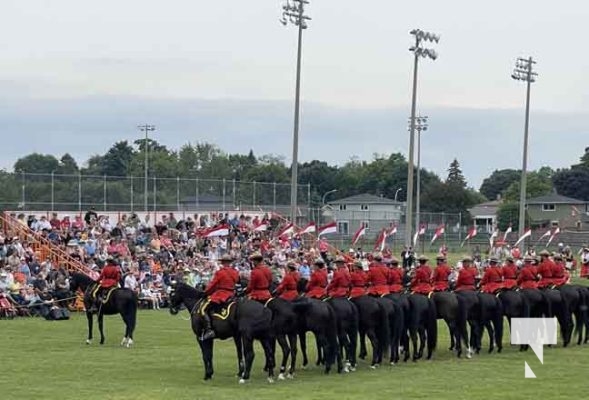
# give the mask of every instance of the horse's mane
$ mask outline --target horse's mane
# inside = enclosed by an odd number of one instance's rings
[[[181,290],[182,292],[183,293],[192,298],[195,298],[202,297],[202,291],[200,291],[193,287],[183,282],[179,282],[177,283],[176,284],[176,291]]]
[[[96,282],[95,280],[88,276],[82,273],[76,272],[71,273],[71,278],[76,281],[83,284],[90,284]]]

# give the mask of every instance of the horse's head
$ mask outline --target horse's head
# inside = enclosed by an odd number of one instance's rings
[[[205,296],[204,292],[196,289],[184,283],[173,280],[169,287],[169,310],[172,315],[176,315],[183,305],[190,309],[200,299]]]

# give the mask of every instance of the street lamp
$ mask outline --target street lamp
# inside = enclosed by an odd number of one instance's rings
[[[402,188],[398,188],[395,193],[394,197],[394,201],[397,201],[398,195],[399,192],[402,191]]]
[[[420,180],[420,164],[421,132],[427,130],[428,126],[428,116],[417,116],[414,124],[414,128],[417,132],[417,166],[416,199],[416,214],[415,222],[416,230],[420,225],[420,191],[421,187]],[[411,118],[409,121],[410,125],[409,129],[411,129]]]
[[[296,223],[297,200],[298,178],[298,136],[299,130],[300,86],[301,63],[302,41],[302,31],[308,27],[307,22],[312,19],[304,14],[304,6],[310,2],[306,0],[289,0],[282,6],[283,12],[280,22],[285,26],[290,23],[298,27],[298,39],[297,60],[296,81],[295,104],[294,120],[293,141],[293,151],[291,173],[291,222]]]
[[[143,124],[145,125],[139,125],[138,128],[140,131],[145,132],[145,140],[144,149],[145,153],[144,170],[144,210],[147,214],[148,210],[148,153],[149,149],[148,142],[148,133],[151,131],[155,131],[155,125]]]
[[[338,189],[332,189],[334,190],[327,191],[322,197],[322,205],[325,206],[325,202],[326,198],[329,194],[334,193],[338,191]]]
[[[526,104],[525,115],[524,140],[522,162],[522,171],[520,187],[519,227],[518,232],[520,237],[524,234],[525,226],[525,206],[526,202],[527,170],[528,144],[529,112],[531,83],[535,82],[537,73],[533,72],[533,64],[537,63],[530,57],[526,59],[522,58],[517,59],[514,71],[511,75],[513,79],[527,82]],[[520,250],[523,250],[523,241],[520,246]]]
[[[438,43],[440,39],[438,35],[418,29],[414,29],[409,32],[415,37],[415,45],[409,49],[414,55],[413,87],[412,96],[410,138],[408,162],[407,197],[406,217],[405,222],[405,243],[409,245],[412,241],[412,225],[411,220],[413,209],[413,170],[414,142],[416,117],[417,89],[418,61],[420,57],[428,58],[435,60],[438,56],[435,50],[422,47],[422,41],[428,41]]]

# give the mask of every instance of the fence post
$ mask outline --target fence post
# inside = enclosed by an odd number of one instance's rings
[[[78,177],[78,207],[80,214],[82,211],[82,177],[81,172],[79,172]]]
[[[105,213],[107,210],[107,177],[108,176],[104,175],[103,188],[103,197],[104,205],[103,205]]]
[[[200,179],[196,178],[195,185],[195,204],[197,209],[198,209],[199,201],[199,180]]]
[[[26,181],[25,172],[23,171],[21,171],[22,181],[22,207],[23,211],[25,210],[26,206]]]
[[[223,211],[225,211],[226,207],[226,180],[227,179],[223,178],[222,183],[223,183],[222,192],[222,203]]]
[[[255,208],[256,198],[256,182],[254,179],[253,184],[253,191],[252,204],[252,208]]]
[[[273,209],[275,212],[276,208],[276,182],[274,182],[273,185]]]
[[[155,226],[155,214],[157,211],[157,178],[155,175],[153,178],[154,182],[153,191],[153,204],[154,218],[153,223]]]
[[[311,185],[309,182],[307,185],[308,204],[308,210],[310,210],[311,210]],[[310,212],[308,211],[308,215],[310,216]]]
[[[459,238],[459,243],[462,243],[462,216],[460,211],[459,213],[459,230],[458,234]]]
[[[177,209],[179,212],[180,208],[180,178],[181,177],[177,176]]]
[[[133,200],[134,192],[134,187],[133,176],[131,176],[130,179],[130,209],[132,214],[134,210],[134,198]]]
[[[54,171],[52,171],[51,174],[51,211],[54,212],[54,201],[55,203],[54,194]]]
[[[235,178],[232,179],[233,193],[233,207],[235,210],[236,206],[236,182]]]

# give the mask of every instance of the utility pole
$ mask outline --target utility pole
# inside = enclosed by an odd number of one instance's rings
[[[145,132],[144,153],[145,151],[144,172],[144,210],[147,214],[148,210],[148,166],[149,160],[148,156],[149,150],[148,135],[150,131],[155,131],[155,125],[143,124],[145,125],[139,125],[138,128],[140,131]]]

